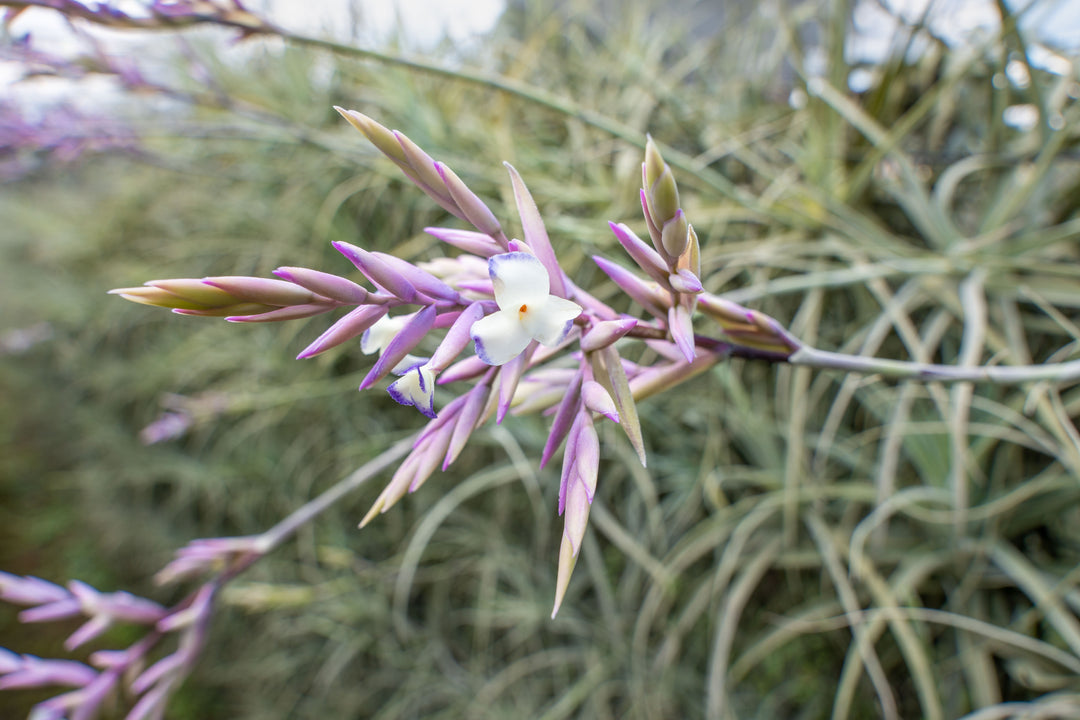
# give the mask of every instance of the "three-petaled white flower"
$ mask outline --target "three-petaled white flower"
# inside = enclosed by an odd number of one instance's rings
[[[423,360],[417,359],[416,363],[399,373],[400,365],[392,372],[401,376],[388,386],[388,392],[394,400],[400,404],[414,407],[429,418],[435,418],[434,402],[435,374]]]
[[[527,252],[511,252],[489,257],[488,268],[499,310],[479,320],[472,325],[470,334],[475,343],[476,354],[485,364],[502,365],[519,355],[533,339],[548,347],[558,345],[566,336],[573,323],[583,310],[579,305],[569,300],[550,294],[550,282],[548,273],[539,259]]]
[[[381,353],[395,336],[403,329],[415,313],[391,317],[387,315],[383,316],[361,335],[361,351],[365,354],[372,354]],[[402,375],[408,370],[424,362],[424,359],[407,353],[395,366],[391,371],[395,375]]]

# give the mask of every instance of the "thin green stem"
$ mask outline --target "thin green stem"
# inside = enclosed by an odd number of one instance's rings
[[[581,105],[566,98],[554,95],[534,86],[501,75],[463,68],[450,68],[428,61],[349,45],[329,40],[293,33],[278,28],[274,31],[283,39],[298,45],[323,49],[341,55],[354,57],[407,68],[436,76],[488,87],[575,119],[641,149],[645,149],[646,141],[644,132]],[[766,206],[755,196],[737,185],[720,173],[710,169],[701,161],[672,147],[658,143],[665,160],[673,167],[689,173],[719,193],[734,200],[762,218],[791,223],[795,220],[786,212],[780,218],[776,208]]]
[[[415,437],[411,435],[399,441],[331,487],[293,512],[270,529],[259,535],[257,543],[263,554],[270,552],[290,537],[299,529],[405,455],[413,446]]]
[[[1080,360],[1039,365],[1009,366],[956,366],[866,357],[833,352],[803,346],[786,360],[793,365],[866,374],[877,374],[889,379],[949,382],[973,382],[1005,385],[1038,382],[1071,383],[1080,381]]]

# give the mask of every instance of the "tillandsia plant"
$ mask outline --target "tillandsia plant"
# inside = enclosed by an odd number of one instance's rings
[[[732,353],[776,361],[789,358],[801,346],[774,319],[702,291],[699,240],[681,207],[674,175],[650,138],[642,168],[641,204],[651,242],[644,241],[626,224],[611,223],[611,230],[637,269],[597,256],[593,261],[645,313],[643,318],[619,312],[573,282],[560,265],[537,206],[517,170],[507,164],[524,238],[509,239],[491,209],[447,166],[435,160],[400,132],[392,131],[357,111],[337,110],[433,200],[473,229],[430,227],[427,232],[461,253],[418,264],[341,241],[333,244],[370,284],[368,289],[347,278],[308,268],[281,267],[274,278],[230,277],[159,280],[110,291],[135,302],[169,308],[178,314],[223,317],[232,322],[268,322],[309,317],[343,308],[351,308],[297,356],[307,359],[358,337],[362,352],[379,356],[359,387],[363,391],[394,374],[386,390],[399,404],[411,406],[430,419],[415,440],[411,450],[360,524],[364,526],[422,485],[437,468],[447,469],[462,451],[474,430],[492,417],[500,424],[508,414],[552,413],[551,429],[538,464],[543,467],[563,448],[558,511],[564,522],[553,616],[557,613],[580,550],[599,473],[600,451],[595,422],[601,418],[620,425],[643,465],[647,460],[635,401],[687,380]],[[717,323],[714,334],[695,334],[692,315],[699,309]],[[650,352],[630,361],[618,344],[636,340]],[[448,402],[436,404],[436,386],[467,387]],[[475,354],[458,359],[472,343]]]
[[[0,652],[0,690],[55,685],[74,688],[35,707],[34,719],[92,718],[119,693],[133,699],[127,719],[162,718],[167,700],[189,673],[203,645],[218,589],[360,484],[404,455],[403,461],[359,525],[366,525],[459,456],[473,431],[493,416],[500,423],[509,414],[553,412],[550,433],[539,461],[542,468],[563,448],[558,510],[564,521],[552,618],[557,613],[580,552],[599,475],[600,449],[595,423],[600,418],[620,424],[643,465],[647,462],[635,401],[683,382],[731,353],[782,361],[800,346],[773,319],[701,291],[698,238],[679,205],[675,179],[650,140],[643,170],[642,205],[652,243],[643,242],[627,225],[610,225],[638,272],[599,256],[594,261],[628,297],[644,309],[646,318],[621,313],[574,284],[561,267],[535,203],[518,172],[508,165],[524,239],[509,239],[492,211],[450,168],[434,160],[401,133],[391,131],[360,113],[338,110],[440,206],[474,229],[427,228],[431,235],[462,252],[420,264],[339,241],[333,245],[371,285],[367,288],[345,277],[309,268],[280,267],[274,279],[237,276],[160,280],[111,292],[134,302],[168,308],[181,315],[224,318],[239,323],[284,321],[349,309],[297,356],[308,359],[356,338],[363,353],[379,355],[359,388],[364,391],[394,374],[386,390],[400,404],[413,407],[430,420],[412,440],[397,445],[260,536],[198,540],[183,548],[157,578],[162,584],[208,574],[212,577],[171,609],[124,593],[101,593],[78,581],[65,588],[31,577],[0,574],[0,599],[26,607],[19,619],[31,623],[83,617],[88,621],[67,640],[67,650],[79,648],[117,622],[144,626],[147,633],[127,650],[95,652],[89,659],[93,665]],[[691,321],[696,308],[718,321],[719,335],[695,335]],[[643,342],[647,351],[633,362],[615,345],[623,339]],[[450,402],[436,402],[436,386],[463,387]],[[149,663],[171,637],[177,649]],[[458,359],[472,343],[476,354]]]
[[[74,689],[38,705],[34,718],[91,718],[119,691],[133,698],[128,720],[162,717],[167,700],[190,670],[203,645],[218,589],[360,484],[404,457],[360,524],[366,525],[457,459],[474,431],[488,420],[529,413],[550,413],[550,431],[539,461],[541,468],[562,452],[557,511],[564,519],[552,616],[558,612],[578,558],[601,471],[597,422],[618,423],[643,465],[647,462],[636,402],[674,386],[731,356],[912,378],[1009,381],[1077,378],[1080,364],[1000,368],[951,367],[849,356],[816,350],[795,339],[776,319],[704,291],[701,280],[699,237],[681,207],[675,177],[652,140],[647,141],[640,194],[647,242],[624,223],[609,225],[629,261],[597,256],[592,260],[629,300],[633,313],[620,312],[575,282],[561,267],[537,207],[519,173],[507,164],[523,237],[511,240],[489,207],[447,166],[433,159],[402,133],[390,130],[357,111],[338,110],[429,197],[472,229],[433,227],[426,232],[460,252],[420,263],[341,242],[333,244],[369,285],[323,270],[281,266],[272,278],[234,276],[161,280],[110,291],[124,298],[189,316],[220,317],[239,323],[284,321],[347,310],[297,356],[306,359],[357,339],[362,353],[379,355],[359,387],[363,391],[396,376],[385,388],[398,403],[413,407],[429,420],[416,436],[396,446],[259,537],[200,539],[183,548],[157,578],[163,583],[203,576],[210,578],[171,609],[124,593],[100,593],[77,581],[65,588],[37,579],[0,574],[0,599],[28,607],[20,617],[25,622],[44,622],[82,616],[88,621],[67,640],[68,649],[78,648],[118,621],[147,628],[142,638],[125,650],[95,652],[90,665],[0,652],[0,689],[60,685]],[[172,638],[177,649],[149,663]]]
[[[487,204],[454,173],[407,138],[356,111],[338,111],[430,198],[469,228],[431,227],[426,232],[457,251],[422,263],[342,242],[333,243],[361,277],[291,266],[276,269],[274,278],[226,276],[160,280],[110,291],[126,299],[190,316],[221,317],[235,323],[276,322],[346,311],[297,356],[308,359],[353,340],[376,360],[360,384],[361,391],[383,383],[393,399],[428,418],[423,428],[258,536],[196,540],[181,550],[156,578],[163,583],[203,577],[202,584],[171,608],[122,593],[101,593],[77,581],[65,588],[35,578],[0,574],[0,599],[27,607],[20,616],[25,623],[83,617],[87,622],[68,639],[67,648],[80,647],[117,622],[142,626],[146,632],[127,649],[95,652],[86,664],[0,652],[0,689],[60,685],[73,689],[36,706],[34,719],[91,719],[119,693],[131,701],[128,720],[163,717],[167,700],[185,678],[203,647],[219,589],[364,482],[402,460],[360,524],[362,528],[457,459],[478,426],[528,412],[550,414],[550,430],[538,462],[542,468],[562,451],[557,510],[563,521],[552,616],[558,612],[580,553],[601,472],[598,421],[618,424],[643,465],[648,461],[636,404],[734,356],[822,368],[916,379],[1016,382],[1044,379],[1070,381],[1080,377],[1080,363],[1019,367],[960,367],[885,360],[820,351],[801,342],[772,317],[705,291],[701,279],[700,240],[682,208],[674,175],[651,138],[646,144],[640,199],[647,241],[624,223],[609,224],[626,257],[593,257],[594,262],[623,295],[619,310],[573,280],[560,264],[536,204],[517,170],[507,165],[522,232],[520,240],[510,237]]]

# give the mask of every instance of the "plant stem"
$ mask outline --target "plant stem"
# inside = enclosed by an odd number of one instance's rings
[[[258,536],[257,543],[259,554],[252,556],[251,562],[244,565],[243,570],[260,557],[272,551],[307,523],[331,507],[342,498],[356,489],[406,454],[413,446],[415,436],[412,435],[396,443],[337,483],[290,514],[274,526]]]
[[[956,366],[893,360],[843,354],[804,346],[788,357],[789,364],[822,369],[828,369],[866,374],[876,374],[891,379],[950,382],[978,382],[1002,385],[1035,382],[1071,383],[1080,381],[1080,360],[1040,365],[1010,366]]]

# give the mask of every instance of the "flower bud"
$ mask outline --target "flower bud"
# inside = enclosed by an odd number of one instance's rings
[[[280,267],[272,272],[283,279],[305,288],[309,291],[344,304],[360,305],[368,302],[370,293],[361,286],[345,278],[332,274],[310,269],[297,267]]]
[[[18,655],[0,647],[0,675],[13,672],[21,666],[21,661]]]
[[[619,424],[619,417],[613,399],[606,389],[599,382],[588,380],[582,384],[581,394],[584,405],[587,409],[596,412],[614,422]]]
[[[672,218],[664,223],[662,227],[661,240],[664,249],[667,254],[674,258],[680,257],[688,247],[690,240],[688,232],[689,228],[684,212],[679,207]]]
[[[31,576],[19,576],[0,571],[0,599],[11,603],[23,605],[36,605],[51,602],[61,601],[70,598],[70,593],[62,587],[41,579]]]
[[[434,162],[434,168],[443,181],[446,189],[462,211],[467,221],[473,224],[477,229],[491,237],[500,236],[502,232],[500,224],[492,211],[451,169],[442,163]]]
[[[409,303],[415,301],[416,289],[402,274],[368,251],[346,242],[333,242],[332,246],[340,252],[356,266],[371,282],[384,289],[404,302]]]
[[[657,181],[665,169],[666,165],[651,135],[647,135],[646,141],[645,160],[643,166],[643,176],[644,186],[646,190],[652,187]]]
[[[307,304],[318,301],[315,295],[309,290],[287,281],[267,278],[234,276],[205,277],[201,282],[224,291],[240,301],[283,307]]]
[[[673,289],[681,293],[697,294],[703,291],[703,287],[700,281],[694,273],[689,270],[681,267],[678,272],[669,276],[669,281]]]
[[[98,677],[98,673],[91,668],[79,662],[64,660],[45,660],[29,655],[23,655],[18,659],[19,665],[12,671],[0,678],[0,690],[20,688],[29,688],[55,686],[84,687]]]
[[[115,294],[127,300],[141,304],[172,309],[205,310],[215,306],[189,300],[165,289],[151,286],[122,288],[108,290],[109,294]],[[214,302],[230,304],[235,303],[235,299],[218,290],[219,294]],[[217,290],[209,288],[207,290]]]
[[[334,309],[333,305],[325,303],[311,303],[301,305],[278,307],[265,311],[259,311],[247,314],[230,314],[225,317],[226,321],[237,323],[249,323],[274,322],[308,318],[328,312]],[[231,312],[239,312],[237,305]],[[189,315],[192,311],[185,311]]]
[[[435,300],[445,300],[456,303],[460,298],[459,293],[435,276],[411,263],[391,255],[379,252],[372,252],[371,255],[384,263],[392,270],[396,272],[417,290]]]
[[[688,362],[693,362],[695,355],[695,338],[690,314],[683,305],[676,305],[668,310],[668,327],[673,339]]]
[[[360,335],[370,328],[386,314],[386,306],[372,305],[361,305],[348,313],[337,321],[298,355],[296,359],[304,359],[312,357],[326,351]]]
[[[209,307],[221,307],[235,303],[239,300],[226,290],[209,285],[201,280],[185,278],[176,279],[154,280],[144,283],[145,285],[163,290],[193,302]]]
[[[471,434],[480,422],[483,411],[490,397],[490,388],[487,382],[480,382],[468,394],[454,425],[442,466],[443,471],[454,462],[464,447]]]
[[[665,293],[654,283],[650,283],[640,278],[632,272],[599,256],[593,256],[593,260],[610,279],[633,300],[654,316],[660,318],[666,317],[666,308],[671,302],[670,294]]]
[[[355,110],[347,110],[335,105],[335,110],[345,118],[350,124],[364,135],[376,148],[390,159],[403,168],[408,166],[408,160],[397,138],[393,132],[367,116]]]
[[[442,370],[467,347],[471,340],[470,332],[473,324],[484,316],[483,306],[477,302],[473,302],[461,313],[447,332],[443,340],[437,348],[428,365],[438,373]]]
[[[594,324],[582,338],[580,344],[582,351],[591,352],[610,345],[631,331],[639,322],[633,318],[625,318],[617,320],[604,321]]]
[[[574,376],[566,388],[562,399],[556,411],[549,435],[542,452],[540,463],[540,468],[544,468],[554,454],[560,443],[565,439],[578,415],[581,402],[580,391],[584,376],[583,372],[579,370]]]
[[[648,190],[649,207],[653,220],[661,227],[676,215],[680,205],[679,195],[674,176],[669,167],[665,166],[663,172]]]
[[[643,241],[625,224],[611,222],[609,225],[621,245],[642,270],[666,289],[671,289],[668,280],[669,271],[667,262],[659,253]]]
[[[432,157],[401,132],[394,130],[393,133],[404,153],[412,172],[410,174],[419,187],[451,213],[464,220],[468,220],[450,193],[435,166],[436,162]]]
[[[434,237],[463,251],[483,257],[487,257],[504,252],[504,249],[500,246],[486,234],[474,231],[435,227],[428,227],[423,230]]]

